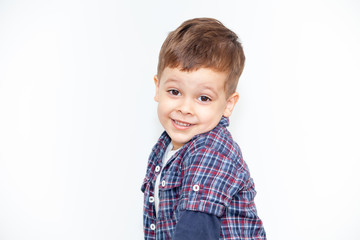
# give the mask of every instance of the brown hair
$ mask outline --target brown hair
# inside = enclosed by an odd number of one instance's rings
[[[183,23],[174,31],[170,32],[163,44],[160,51],[157,73],[159,78],[163,70],[167,67],[173,68],[180,67],[181,71],[189,71],[196,70],[203,67],[211,69],[215,71],[229,73],[225,85],[225,90],[228,96],[235,92],[239,78],[244,68],[245,56],[241,45],[236,34],[227,28],[218,20],[210,18],[196,18],[188,20]]]

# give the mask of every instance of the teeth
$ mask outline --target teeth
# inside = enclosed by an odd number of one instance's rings
[[[192,124],[187,124],[179,122],[175,120],[175,123],[181,126],[187,127],[191,125]]]

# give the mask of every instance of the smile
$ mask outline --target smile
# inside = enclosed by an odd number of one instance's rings
[[[192,125],[190,124],[189,124],[181,122],[174,120],[175,123],[181,126],[187,126],[185,127]]]
[[[192,126],[193,124],[188,123],[179,121],[177,120],[173,120],[172,118],[173,125],[178,129],[179,129],[183,130],[188,128]]]

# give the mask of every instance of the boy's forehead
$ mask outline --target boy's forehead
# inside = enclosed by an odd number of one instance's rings
[[[194,80],[204,81],[209,80],[218,80],[216,81],[226,80],[226,79],[228,75],[226,72],[222,72],[214,70],[210,68],[201,67],[203,68],[201,68],[188,71],[182,69],[178,67],[174,68],[166,67],[163,71],[161,75],[161,79],[163,79],[167,81],[182,81],[182,80],[190,78]]]
[[[165,84],[169,84],[173,83],[195,85],[202,88],[207,88],[214,91],[225,91],[225,82],[227,78],[227,73],[215,71],[209,68],[200,68],[196,70],[188,71],[183,71],[179,68],[165,68],[161,76],[160,83]]]

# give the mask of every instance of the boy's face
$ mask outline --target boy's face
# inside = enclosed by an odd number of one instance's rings
[[[195,71],[188,72],[182,71],[178,68],[167,68],[163,71],[160,79],[155,75],[156,92],[155,99],[158,103],[158,116],[161,123],[170,137],[175,150],[178,149],[191,139],[195,135],[212,130],[219,122],[222,116],[229,117],[238,99],[238,95],[236,92],[227,98],[224,88],[227,74],[222,72],[216,72],[208,68],[201,68]]]

